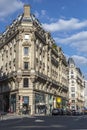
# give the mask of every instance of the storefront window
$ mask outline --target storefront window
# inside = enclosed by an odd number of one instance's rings
[[[22,109],[23,114],[28,114],[29,112],[29,97],[27,96],[23,96],[23,111]]]
[[[45,94],[41,93],[36,93],[35,96],[35,113],[37,113],[42,114],[42,113],[46,114],[46,107],[45,98]]]

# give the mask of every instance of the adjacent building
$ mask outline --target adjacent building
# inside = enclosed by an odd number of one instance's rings
[[[87,80],[85,80],[85,93],[84,91],[85,99],[84,108],[87,109]]]
[[[73,59],[74,58],[69,58],[68,62],[69,64],[69,105],[70,109],[74,110],[78,110],[82,111],[84,107],[84,96],[85,82],[84,77],[80,69],[81,68],[77,68]]]
[[[57,46],[54,40],[51,36],[50,33],[44,30],[40,22],[36,19],[34,15],[31,14],[29,5],[25,5],[24,8],[24,13],[17,18],[17,19],[13,21],[11,25],[7,27],[6,31],[0,36],[0,110],[8,111],[19,113],[23,107],[26,107],[30,114],[40,113],[47,112],[45,113],[50,113],[54,106],[55,107],[65,107],[67,106],[68,98],[68,65],[65,57],[63,53],[61,48]],[[80,92],[81,89],[83,93],[84,83],[80,81],[79,76],[78,79],[78,86]],[[83,94],[81,95],[82,99],[78,99],[78,105],[83,102],[83,98]],[[80,88],[79,84],[81,84]],[[80,94],[79,92],[77,93]],[[77,101],[76,99],[75,102]]]

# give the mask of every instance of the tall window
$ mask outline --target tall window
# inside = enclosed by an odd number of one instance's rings
[[[74,92],[75,92],[75,87],[71,87],[71,91]]]
[[[76,94],[71,94],[71,98],[72,96],[74,99],[75,95]]]
[[[74,78],[74,75],[71,75],[71,78]]]
[[[28,87],[29,85],[29,83],[28,78],[24,78],[23,81],[23,85],[24,87]]]
[[[71,74],[73,74],[73,70],[71,70]]]
[[[29,67],[29,63],[28,62],[24,62],[24,69],[28,70]]]
[[[29,48],[28,47],[24,47],[24,55],[28,55],[29,51]]]

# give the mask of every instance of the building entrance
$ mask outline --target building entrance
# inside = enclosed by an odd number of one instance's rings
[[[46,107],[45,98],[45,94],[43,93],[36,93],[35,96],[35,113],[38,114],[46,114]]]
[[[9,93],[5,93],[1,95],[0,96],[0,110],[6,112],[8,112],[9,106]]]
[[[9,111],[13,113],[14,112],[16,112],[16,94],[12,94],[10,100],[10,109],[9,107],[10,110]]]

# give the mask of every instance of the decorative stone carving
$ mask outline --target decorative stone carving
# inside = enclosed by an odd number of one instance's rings
[[[30,60],[29,59],[29,57],[24,57],[23,59],[26,61]]]
[[[24,41],[22,45],[25,46],[31,46],[31,43],[29,41],[25,41],[25,43]]]

